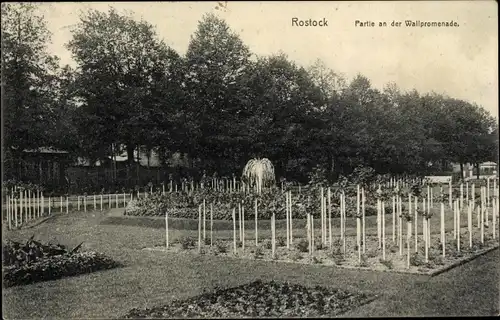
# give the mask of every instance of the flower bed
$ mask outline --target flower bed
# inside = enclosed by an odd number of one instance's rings
[[[51,280],[93,272],[100,270],[113,268],[120,266],[117,262],[102,254],[94,252],[78,252],[80,245],[71,250],[62,245],[44,244],[31,238],[24,244],[18,242],[10,241],[3,245],[3,279],[4,287],[8,287],[28,284],[36,282]]]
[[[257,281],[229,289],[217,289],[213,292],[204,294],[185,300],[178,300],[166,305],[143,310],[135,309],[130,310],[124,318],[228,318],[251,317],[307,317],[334,316],[373,300],[375,296],[369,296],[362,293],[355,293],[339,289],[332,289],[318,286],[313,288],[309,288],[299,285],[272,281],[265,282]]]
[[[231,220],[233,207],[237,210],[239,204],[245,207],[245,219],[254,220],[254,213],[255,199],[258,203],[258,215],[260,219],[269,219],[274,211],[277,219],[285,219],[286,215],[285,200],[285,193],[279,192],[270,192],[259,195],[254,194],[214,192],[210,190],[203,190],[192,194],[177,192],[179,193],[153,194],[147,197],[130,201],[125,210],[125,215],[136,216],[164,216],[167,211],[172,218],[198,219],[198,207],[205,199],[205,206],[208,215],[211,205],[213,209],[213,220]],[[292,198],[292,210],[294,218],[306,219],[306,212],[313,212],[314,217],[318,218],[320,214],[320,205],[319,194],[316,190],[310,193],[294,194]],[[346,198],[347,216],[354,216],[356,212],[356,196]],[[331,211],[334,218],[340,216],[339,210],[338,197],[332,195]],[[376,215],[376,208],[373,203],[367,202],[365,210],[366,216]],[[386,208],[386,214],[391,213],[391,208]]]
[[[460,261],[474,256],[492,248],[498,247],[499,239],[492,239],[491,235],[485,235],[484,244],[479,241],[479,237],[475,233],[472,247],[469,249],[469,241],[462,230],[461,249],[458,253],[456,243],[453,239],[453,232],[446,233],[446,239],[445,256],[443,257],[439,234],[431,236],[431,245],[428,251],[428,262],[425,261],[425,254],[422,235],[418,236],[418,252],[416,252],[414,237],[410,242],[410,268],[407,264],[408,255],[406,239],[406,235],[403,235],[403,249],[401,254],[398,246],[388,237],[386,241],[386,257],[383,261],[382,249],[378,245],[378,236],[367,236],[365,251],[360,257],[357,248],[355,236],[346,236],[346,253],[343,254],[343,243],[338,237],[334,240],[331,248],[327,245],[322,245],[319,238],[314,239],[315,247],[313,254],[309,254],[307,241],[303,238],[295,238],[290,248],[286,248],[286,237],[277,237],[276,244],[275,257],[272,256],[272,245],[269,239],[261,240],[256,248],[254,239],[246,239],[244,250],[241,241],[237,241],[237,249],[234,253],[234,241],[218,239],[210,247],[208,239],[201,247],[201,254],[207,254],[237,258],[301,263],[308,264],[318,264],[348,268],[423,274],[432,274],[439,270],[455,264]],[[172,252],[198,254],[198,243],[196,238],[183,237],[173,243],[168,250],[163,247],[145,248],[149,250],[167,251]]]

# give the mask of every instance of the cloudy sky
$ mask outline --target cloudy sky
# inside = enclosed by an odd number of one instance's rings
[[[62,63],[73,64],[71,56],[64,46],[71,38],[69,27],[78,22],[79,13],[90,8],[106,11],[111,5],[122,12],[129,11],[138,19],[142,18],[156,26],[158,34],[169,45],[183,55],[186,51],[189,41],[204,13],[212,12],[225,19],[233,30],[237,32],[255,54],[268,55],[282,51],[299,64],[305,66],[320,58],[331,68],[350,79],[358,73],[367,76],[375,87],[382,88],[387,82],[395,82],[404,90],[416,88],[419,92],[435,91],[480,104],[498,119],[498,28],[497,3],[493,1],[442,1],[384,2],[380,1],[330,2],[303,1],[299,2],[228,2],[224,8],[217,8],[217,2],[162,2],[52,3],[41,5],[50,30],[53,34],[50,50],[61,58]],[[426,27],[422,28],[390,27],[392,20],[399,21],[411,20],[432,21],[456,21],[460,27],[450,28]],[[328,27],[295,27],[291,22],[294,17],[301,19],[327,19]],[[355,20],[389,23],[387,27],[355,27]]]

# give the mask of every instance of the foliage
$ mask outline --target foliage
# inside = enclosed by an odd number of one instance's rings
[[[303,253],[308,252],[309,248],[309,244],[307,240],[305,239],[301,239],[295,243],[295,246],[298,251]]]
[[[274,164],[276,176],[298,179],[316,189],[338,179],[341,190],[345,188],[344,179],[365,186],[368,193],[375,182],[386,181],[388,173],[397,176],[443,171],[450,162],[477,164],[486,160],[498,161],[498,122],[478,104],[435,93],[422,94],[414,90],[403,92],[392,82],[380,90],[373,87],[369,79],[360,74],[349,80],[318,59],[308,68],[297,65],[283,53],[252,58],[252,52],[227,22],[214,14],[204,14],[190,40],[186,54],[182,57],[160,39],[153,25],[111,8],[106,12],[91,10],[84,12],[72,30],[72,39],[66,44],[76,63],[76,67],[59,66],[57,58],[49,55],[47,50],[50,34],[36,4],[2,4],[2,74],[4,82],[4,164],[9,177],[17,174],[22,150],[43,147],[55,147],[68,150],[72,159],[80,156],[109,163],[109,156],[126,153],[129,161],[126,185],[130,187],[138,182],[131,175],[134,152],[157,150],[163,161],[177,151],[192,160],[192,170],[225,176],[241,171],[247,159],[267,157]]]
[[[176,300],[168,305],[155,307],[143,310],[133,309],[126,314],[124,318],[190,318],[207,317],[211,318],[248,317],[256,318],[265,317],[315,317],[327,315],[335,315],[357,306],[368,299],[368,295],[337,289],[332,289],[318,286],[311,288],[289,283],[269,282],[265,282],[257,281],[229,289],[217,288],[212,292],[184,300]]]
[[[3,282],[5,287],[15,286],[56,279],[118,267],[119,263],[102,254],[94,252],[78,252],[82,244],[69,251],[65,246],[58,244],[44,244],[31,238],[25,243],[10,241],[3,243],[2,254],[3,267],[2,271],[3,275]]]

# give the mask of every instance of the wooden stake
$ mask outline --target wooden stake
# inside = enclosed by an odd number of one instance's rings
[[[385,243],[385,203],[386,202],[382,201],[382,240],[383,258],[384,262],[386,259],[386,253],[385,248],[386,250]]]
[[[311,250],[312,254],[313,254],[315,250],[314,246],[315,242],[314,233],[314,217],[311,213],[311,241],[312,245]]]
[[[324,191],[323,186],[320,190],[321,194],[320,195],[320,208],[321,212],[320,216],[321,224],[321,240],[322,244],[325,244],[324,224],[324,204],[323,199],[324,195]]]
[[[290,238],[289,223],[289,213],[288,196],[288,192],[286,192],[285,195],[285,205],[286,211],[285,209],[286,217],[286,244],[288,250],[290,248],[290,244],[289,242]]]
[[[306,215],[307,219],[306,226],[306,230],[308,243],[308,247],[309,255],[313,254],[312,253],[312,246],[311,229],[311,216],[308,212]]]
[[[203,200],[203,240],[207,239],[206,238],[206,202],[204,198]]]
[[[471,197],[473,205],[472,209],[474,210],[475,206],[475,184],[472,184],[471,189]]]
[[[394,196],[392,196],[392,242],[395,243],[396,241],[396,197]]]
[[[457,209],[457,251],[460,252],[460,211],[459,204],[457,201],[456,205]]]
[[[246,207],[242,206],[242,250],[246,249],[245,248],[245,208]]]
[[[367,252],[366,251],[366,237],[365,218],[365,204],[366,200],[365,195],[365,191],[363,187],[361,191],[362,199],[362,237],[363,253]]]
[[[68,201],[69,197],[67,195],[66,197],[66,214],[70,213],[69,212],[69,199]]]
[[[449,185],[449,205],[451,209],[453,209],[452,202],[452,182],[450,178]]]
[[[50,217],[51,213],[51,209],[52,205],[51,198],[49,195],[49,200],[48,198],[49,204],[48,214]]]
[[[360,228],[361,230],[360,222],[360,218],[358,217],[360,216],[356,217],[356,221],[357,231],[356,236],[357,234],[357,244],[358,258],[360,264],[361,262],[361,243],[360,239],[361,235]]]
[[[329,246],[331,250],[332,246],[332,220],[331,201],[331,190],[332,189],[328,188],[327,195],[328,204],[327,202],[328,212],[328,226],[329,242]]]
[[[346,233],[345,229],[346,217],[346,208],[345,197],[345,193],[343,192],[343,212],[344,219],[343,220],[344,225],[343,226],[343,250],[344,256],[346,253],[346,237],[345,233]]]
[[[461,182],[460,187],[460,205],[459,209],[462,210],[463,206],[464,195],[463,194],[464,190],[463,189],[463,185]]]
[[[275,223],[275,214],[273,211],[272,216],[271,224],[272,236],[272,257],[274,260],[275,256],[275,250],[276,246],[275,241],[276,234]]]
[[[96,196],[94,193],[93,197],[94,211],[98,210],[97,209],[97,205]]]
[[[242,241],[242,216],[241,201],[238,205],[238,209],[239,209],[238,213],[239,227],[239,240]]]
[[[381,247],[381,200],[379,199],[377,199],[377,229],[378,245],[379,250]]]
[[[258,201],[256,197],[255,202],[254,208],[255,222],[255,245],[258,246]]]
[[[17,229],[18,225],[18,202],[17,198],[12,199],[14,200],[14,225]]]
[[[289,193],[289,204],[290,224],[290,245],[294,244],[293,243],[293,216],[292,203],[293,205],[292,194],[290,190]]]
[[[210,246],[214,245],[213,244],[213,204],[210,204]]]
[[[340,221],[341,227],[340,225],[341,233],[341,239],[343,239],[344,235],[344,229],[343,231],[344,226],[344,222],[343,207],[343,194],[340,194]]]
[[[63,198],[61,195],[60,200],[60,211],[62,214],[63,210]]]
[[[454,218],[453,222],[454,220],[454,227],[453,232],[455,241],[457,238],[457,214],[458,216],[457,210],[456,203],[455,201],[453,208]]]
[[[415,197],[414,202],[415,207],[414,210],[414,219],[415,223],[414,225],[415,243],[415,252],[418,252],[418,197]],[[424,209],[425,211],[425,206]]]
[[[498,209],[496,201],[496,199],[495,198],[493,202],[492,217],[492,225],[493,223],[492,235],[493,239],[496,239],[496,218]]]
[[[119,202],[118,195],[116,192],[115,196],[116,208],[119,208]]]
[[[166,247],[168,250],[169,246],[169,234],[168,217],[168,210],[166,210],[165,217],[165,226],[166,232],[165,230],[166,234]]]
[[[100,198],[100,211],[103,211],[103,196],[101,193]]]
[[[486,198],[486,207],[489,207],[490,205],[490,179],[488,176],[487,181]],[[488,226],[488,217],[486,217],[486,226]]]
[[[232,209],[233,228],[233,251],[235,255],[236,253],[237,248],[236,237],[236,215],[235,208]]]
[[[411,248],[410,250],[411,234],[411,223],[409,220],[407,223],[407,268],[410,268],[410,254]]]
[[[480,219],[481,219],[480,223],[481,237],[481,243],[484,244],[484,209],[482,206],[477,208],[480,210],[480,215],[481,215]]]
[[[468,222],[469,244],[469,248],[472,248],[472,206],[470,202],[470,200],[467,204]]]
[[[201,253],[201,249],[202,233],[202,212],[201,205],[199,205],[199,214],[198,219],[199,217],[198,226],[198,253]]]

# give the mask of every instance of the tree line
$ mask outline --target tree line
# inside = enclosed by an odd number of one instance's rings
[[[369,79],[360,74],[350,80],[330,69],[320,60],[309,66],[300,66],[281,53],[257,57],[224,20],[212,14],[204,14],[190,40],[186,54],[181,55],[160,39],[153,25],[143,20],[139,21],[112,8],[107,12],[92,10],[82,13],[77,24],[71,30],[72,38],[66,45],[76,63],[76,67],[60,66],[58,58],[49,54],[47,47],[50,37],[45,20],[38,12],[35,4],[2,4],[2,84],[4,131],[3,154],[16,159],[22,150],[48,146],[68,150],[73,157],[83,156],[93,161],[106,159],[114,152],[126,151],[131,165],[135,149],[156,150],[164,162],[174,151],[189,155],[200,172],[224,175],[239,172],[250,158],[268,157],[275,166],[277,175],[300,179],[314,168],[323,168],[332,177],[349,174],[358,166],[372,167],[378,173],[404,174],[424,173],[443,169],[448,162],[478,164],[485,161],[498,159],[498,123],[488,112],[477,104],[436,93],[420,93],[415,90],[403,91],[394,83],[389,83],[381,90],[373,87]],[[125,150],[117,150],[116,146],[124,146]]]

